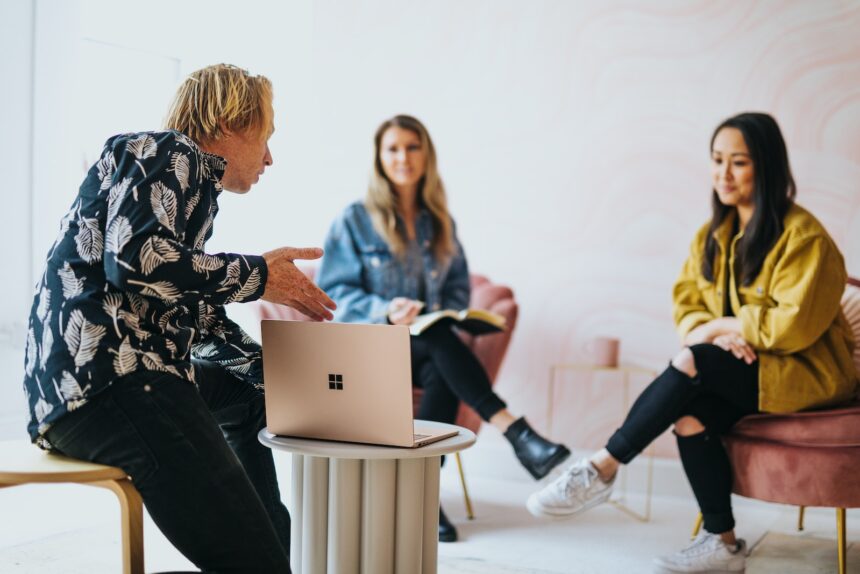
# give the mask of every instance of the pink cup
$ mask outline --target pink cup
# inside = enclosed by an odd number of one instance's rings
[[[618,367],[619,359],[620,339],[609,337],[597,337],[587,342],[584,348],[594,366],[612,368]]]

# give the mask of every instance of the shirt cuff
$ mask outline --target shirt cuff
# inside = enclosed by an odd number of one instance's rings
[[[248,264],[251,273],[255,269],[257,269],[261,279],[259,287],[251,294],[247,297],[238,302],[249,302],[259,299],[265,291],[268,275],[268,268],[263,256],[257,256],[245,255],[244,257]]]

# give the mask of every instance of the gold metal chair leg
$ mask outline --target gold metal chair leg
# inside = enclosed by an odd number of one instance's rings
[[[143,518],[143,509],[141,496],[128,479],[122,480],[110,480],[95,482],[90,484],[111,490],[119,499],[121,510],[121,518],[123,574],[144,574]]]
[[[699,512],[696,518],[692,531],[691,536],[691,540],[696,538],[701,529],[703,522],[703,516],[701,512]]]
[[[846,508],[836,508],[837,518],[837,532],[838,554],[838,570],[839,574],[847,574],[846,539]]]
[[[456,460],[463,492],[465,507],[466,505],[467,516],[469,520],[473,520],[474,516],[473,509],[468,491],[461,459],[460,453],[456,451],[455,456]]]
[[[798,520],[797,529],[799,531],[803,531],[804,529],[804,524],[805,506],[800,505],[799,508]]]

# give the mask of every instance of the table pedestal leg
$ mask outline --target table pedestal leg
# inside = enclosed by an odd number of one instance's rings
[[[331,459],[329,463],[329,498],[328,543],[328,574],[359,574],[361,541],[361,489],[362,461],[354,459]]]
[[[292,530],[291,565],[295,574],[395,574],[399,573],[436,574],[437,568],[440,467],[441,457],[376,460],[334,459],[294,454],[292,460],[291,516],[294,526]]]
[[[362,509],[361,574],[394,574],[395,505],[396,473],[397,466],[395,460],[364,460],[363,465],[362,492]]]
[[[422,568],[423,536],[424,522],[423,518],[424,502],[425,460],[420,459],[402,459],[397,461],[397,478],[395,511],[396,519],[395,550],[395,572],[421,572]]]
[[[437,569],[439,502],[441,457],[435,456],[424,459],[423,538],[422,561],[421,574],[436,574]]]
[[[292,527],[291,528],[291,546],[290,555],[291,568],[293,572],[301,573],[302,563],[302,554],[303,512],[302,499],[303,501],[303,478],[304,456],[299,454],[292,454],[291,481],[291,498],[290,511]]]
[[[329,469],[328,458],[306,456],[303,464],[304,488],[302,499],[302,554],[301,574],[326,574],[326,560],[327,554]]]

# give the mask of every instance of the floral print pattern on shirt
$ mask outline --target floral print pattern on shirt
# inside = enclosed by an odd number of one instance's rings
[[[262,257],[228,253],[208,254],[203,249],[212,232],[225,164],[223,158],[203,152],[194,141],[177,131],[122,134],[108,140],[98,161],[89,171],[69,211],[61,221],[59,235],[48,254],[44,273],[36,286],[26,341],[24,389],[30,411],[29,434],[41,447],[51,449],[44,435],[54,420],[78,408],[118,378],[139,370],[166,372],[193,383],[192,355],[218,362],[242,380],[262,389],[261,347],[226,317],[224,304],[254,300],[263,294],[267,269]]]

